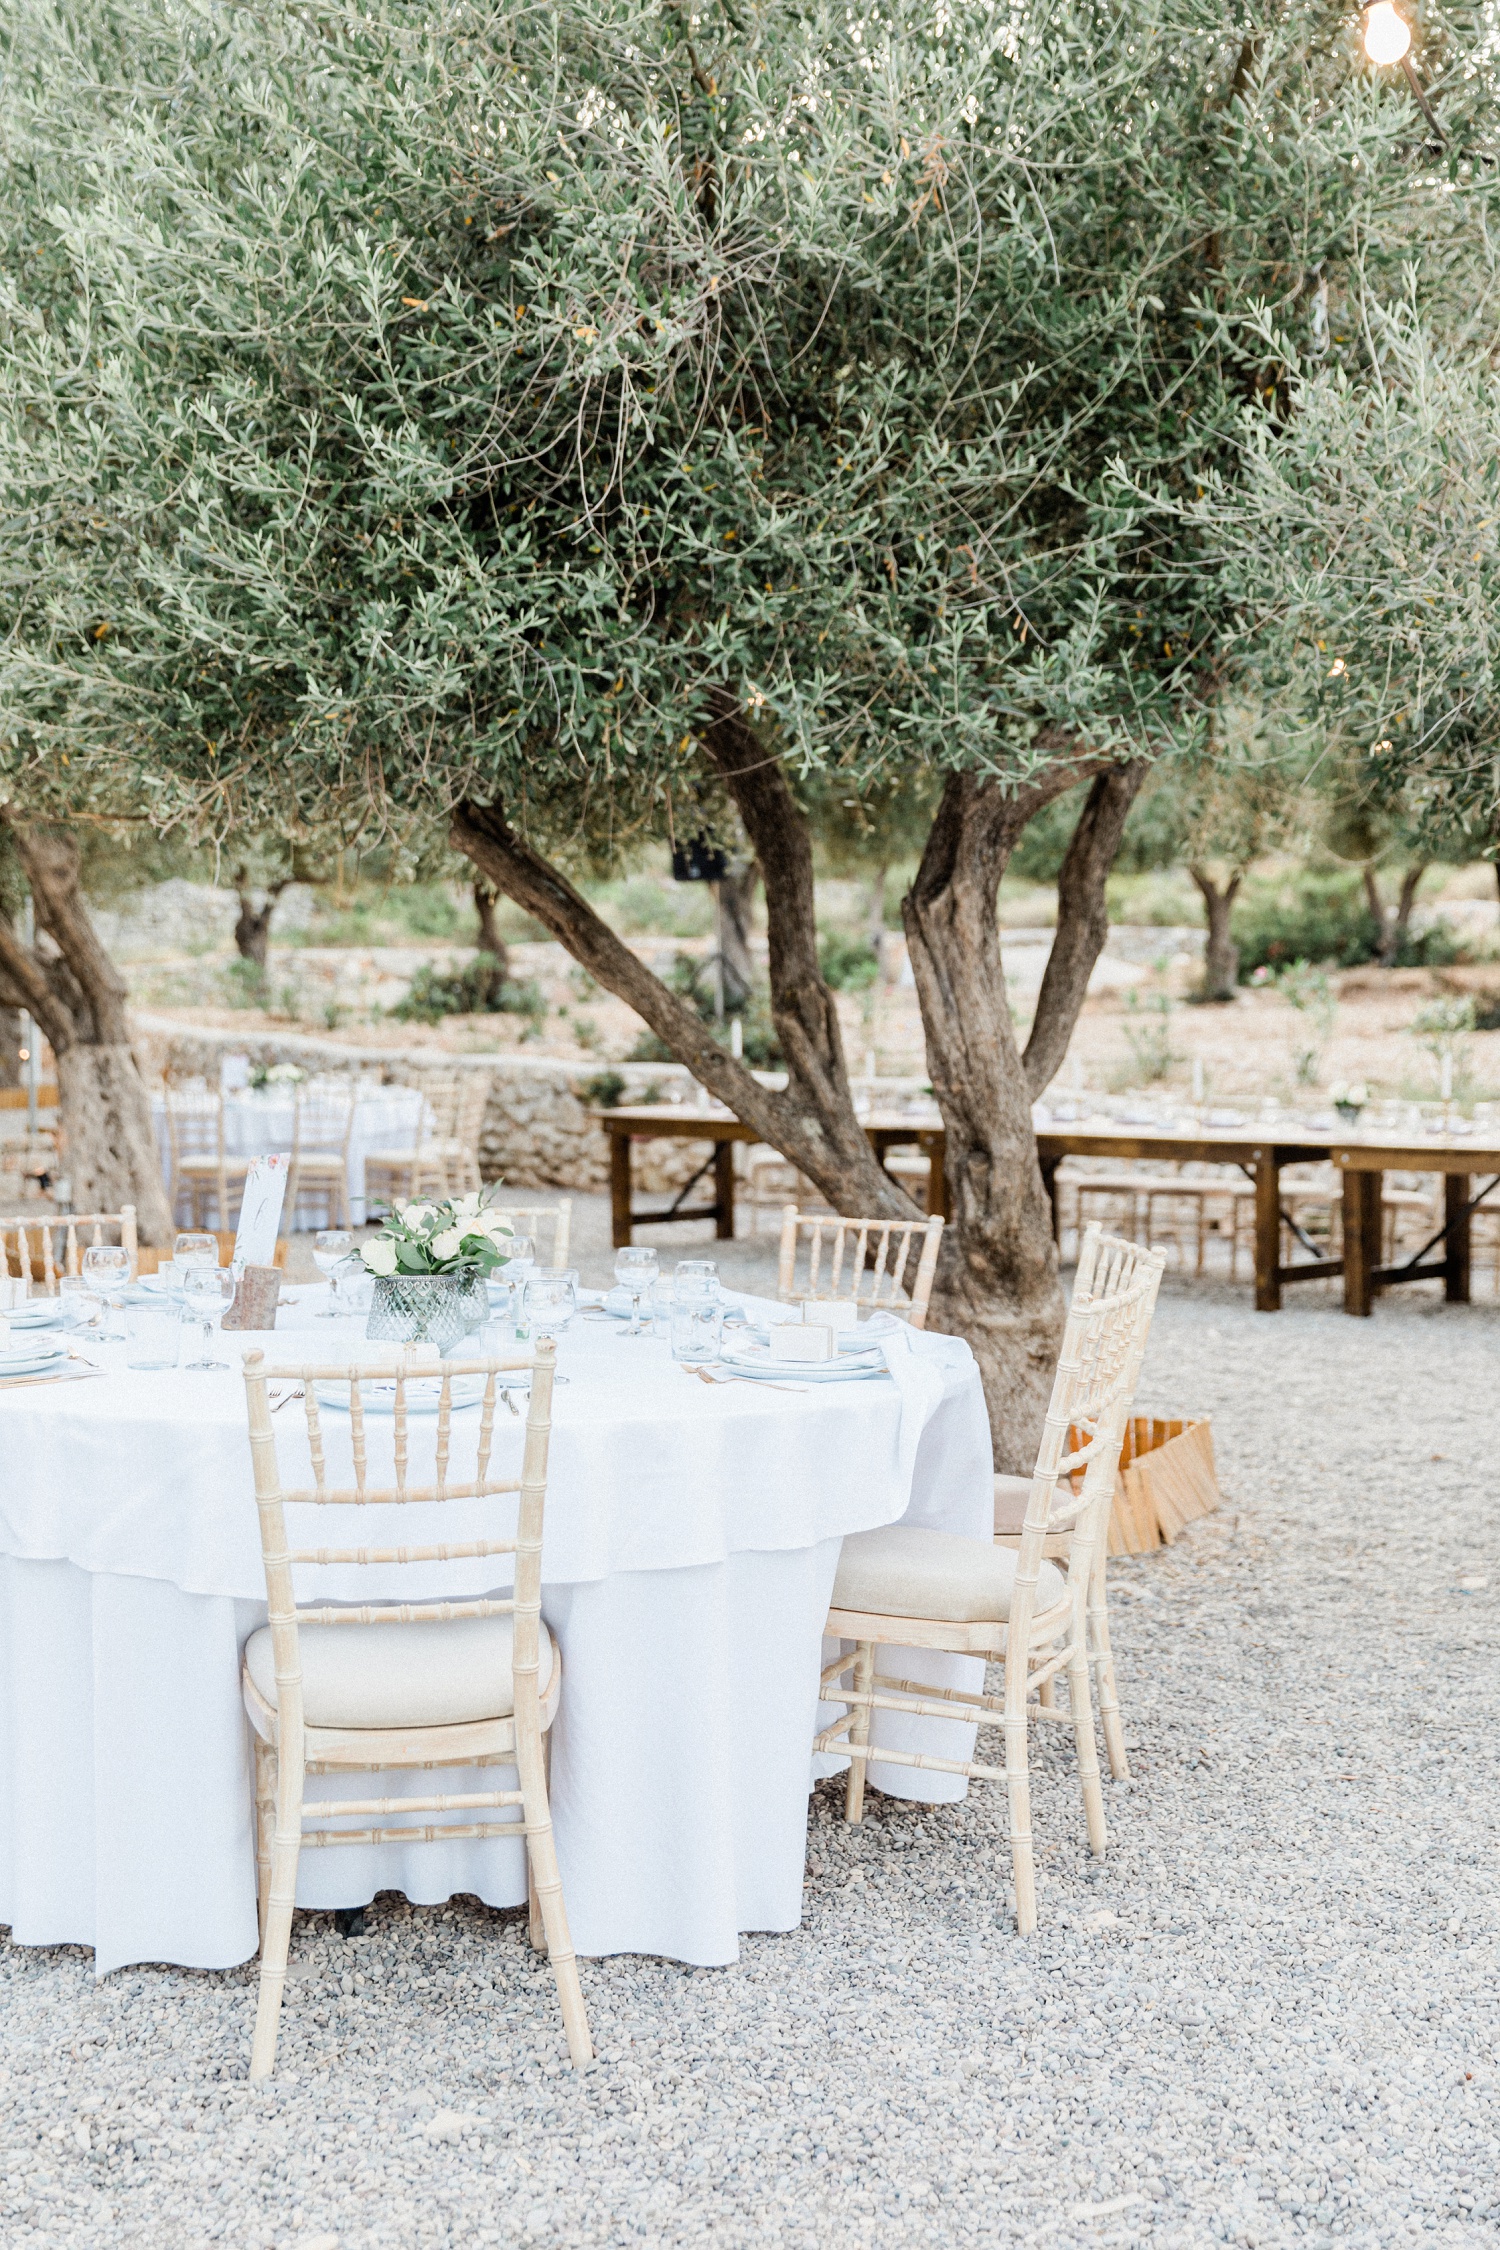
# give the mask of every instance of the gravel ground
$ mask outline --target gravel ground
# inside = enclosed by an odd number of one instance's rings
[[[1116,1635],[1135,1778],[1107,1789],[1114,1843],[1102,1867],[1088,1860],[1068,1755],[1050,1743],[1036,1795],[1041,1931],[1025,1942],[1012,1932],[1001,1801],[928,1811],[877,1797],[862,1828],[844,1827],[832,1787],[813,1798],[805,1921],[795,1935],[747,1937],[738,1968],[700,1972],[633,1957],[584,1964],[600,2062],[584,2077],[566,2069],[548,1974],[527,1951],[520,1915],[379,1900],[364,1938],[341,1940],[324,1914],[298,1917],[278,2079],[256,2094],[244,2083],[254,1972],[123,1971],[96,1986],[86,1951],[0,1949],[0,2243],[296,2246],[301,2250],[416,2244],[950,2244],[1492,2244],[1500,2212],[1497,2159],[1496,1608],[1491,1425],[1500,1316],[1404,1294],[1361,1324],[1305,1295],[1278,1319],[1250,1313],[1243,1292],[1167,1286],[1142,1402],[1213,1409],[1226,1505],[1168,1553],[1114,1566]]]

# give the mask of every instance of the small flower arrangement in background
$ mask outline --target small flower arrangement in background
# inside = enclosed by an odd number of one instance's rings
[[[1331,1090],[1331,1100],[1336,1111],[1345,1122],[1356,1123],[1369,1100],[1369,1089],[1363,1081],[1336,1084]]]
[[[490,1207],[493,1190],[484,1190],[440,1203],[414,1202],[394,1207],[376,1238],[362,1246],[361,1255],[366,1269],[377,1277],[446,1275],[461,1277],[477,1274],[486,1277],[509,1260],[507,1246],[514,1231],[509,1220]]]
[[[251,1065],[247,1082],[253,1090],[264,1090],[271,1087],[293,1087],[304,1083],[307,1072],[298,1065],[288,1062],[269,1064],[258,1062]]]

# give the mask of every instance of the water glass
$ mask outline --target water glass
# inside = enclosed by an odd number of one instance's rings
[[[83,1278],[95,1295],[101,1298],[108,1308],[107,1323],[101,1340],[120,1341],[123,1334],[118,1325],[118,1302],[130,1279],[130,1256],[123,1247],[98,1244],[84,1250],[82,1261]]]
[[[707,1284],[718,1290],[718,1268],[716,1262],[709,1260],[678,1260],[674,1270],[674,1283],[681,1285]]]
[[[64,1324],[71,1327],[91,1324],[99,1315],[99,1301],[82,1275],[65,1275],[58,1278],[58,1298],[59,1308]]]
[[[351,1257],[334,1269],[331,1275],[331,1305],[329,1309],[334,1317],[347,1318],[367,1316],[373,1302],[375,1278],[357,1257]]]
[[[641,1304],[659,1275],[659,1260],[655,1249],[628,1246],[617,1253],[614,1270],[617,1283],[629,1292],[632,1308],[630,1323],[621,1333],[628,1337],[638,1337],[649,1333],[649,1328],[641,1321]]]
[[[331,1283],[338,1269],[352,1256],[354,1247],[352,1233],[346,1229],[330,1228],[316,1231],[313,1243],[313,1258],[318,1269]],[[340,1318],[340,1309],[335,1296],[331,1295],[329,1304],[321,1310],[317,1317]]]
[[[158,1301],[133,1302],[124,1308],[124,1321],[127,1367],[134,1370],[163,1370],[177,1367],[179,1353],[181,1320],[177,1305]]]
[[[534,1271],[524,1284],[521,1314],[516,1326],[519,1338],[523,1321],[528,1335],[557,1338],[569,1326],[577,1307],[577,1277],[569,1270]]]
[[[219,1259],[219,1248],[216,1236],[211,1232],[190,1231],[177,1234],[174,1241],[172,1266],[179,1275],[194,1266],[218,1267]]]
[[[685,1296],[679,1290],[671,1321],[671,1349],[673,1359],[685,1365],[702,1365],[719,1360],[722,1351],[723,1305],[716,1291],[712,1294],[700,1290]]]
[[[185,1308],[184,1317],[199,1322],[203,1331],[202,1357],[185,1363],[190,1371],[226,1370],[228,1363],[211,1357],[215,1335],[233,1299],[236,1284],[233,1272],[228,1269],[193,1267],[184,1276]]]

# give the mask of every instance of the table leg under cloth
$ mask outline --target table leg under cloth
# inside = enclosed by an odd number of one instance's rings
[[[741,1552],[704,1568],[634,1573],[544,1591],[544,1609],[563,1654],[565,1686],[552,1759],[554,1816],[571,1926],[581,1954],[641,1951],[712,1966],[736,1960],[741,1930],[796,1928],[801,1913],[808,1774],[820,1643],[840,1542],[803,1549]],[[260,1605],[58,1563],[0,1559],[0,1914],[19,1943],[92,1945],[98,1974],[137,1960],[219,1969],[252,1957],[256,1947],[249,1743],[239,1693],[239,1650],[265,1612]],[[298,1903],[323,1909],[364,1904],[384,1888],[425,1904],[468,1892],[495,1906],[520,1905],[526,1889],[520,1847],[483,1841],[456,1845],[305,1850],[299,1868]],[[367,1795],[377,1784],[356,1775],[316,1777],[316,1795]],[[378,1793],[430,1792],[430,1774],[383,1776]],[[506,1769],[489,1768],[486,1780],[454,1768],[451,1789],[507,1785]]]

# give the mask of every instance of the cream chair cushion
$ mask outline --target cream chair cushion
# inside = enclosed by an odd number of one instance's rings
[[[1015,1551],[995,1547],[987,1541],[916,1527],[896,1525],[845,1537],[832,1598],[833,1608],[877,1614],[958,1622],[997,1622],[1007,1620],[1019,1557]],[[1044,1611],[1064,1599],[1064,1577],[1052,1563],[1042,1562],[1035,1607]]]
[[[994,1512],[993,1527],[996,1536],[1017,1535],[1022,1531],[1031,1489],[1031,1479],[1001,1474],[994,1475]]]
[[[512,1670],[513,1618],[507,1614],[488,1618],[300,1627],[299,1634],[303,1673],[304,1719],[311,1726],[362,1728],[437,1726],[510,1716],[515,1706]],[[245,1667],[259,1694],[274,1707],[277,1700],[270,1627],[263,1627],[251,1635],[245,1649]],[[539,1689],[544,1695],[552,1674],[552,1646],[545,1625],[539,1628]]]

